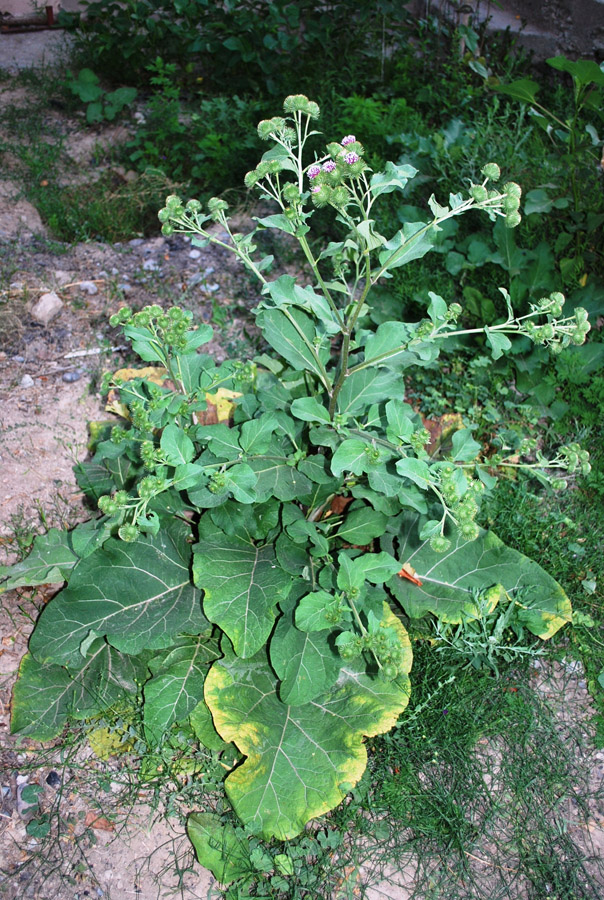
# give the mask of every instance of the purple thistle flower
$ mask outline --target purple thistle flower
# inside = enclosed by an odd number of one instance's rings
[[[341,142],[342,146],[345,146],[352,143],[356,142],[356,137],[353,135],[348,135],[343,138],[342,138]]]
[[[315,164],[310,166],[307,173],[308,177],[312,179],[316,177],[320,174],[321,170],[321,166]]]
[[[320,192],[321,188],[319,185],[311,187],[311,191],[312,193],[316,193]]]
[[[322,169],[325,172],[330,173],[337,169],[336,163],[332,160],[328,160],[323,164]]]
[[[351,165],[359,161],[360,157],[353,150],[344,156],[344,159],[347,164]]]

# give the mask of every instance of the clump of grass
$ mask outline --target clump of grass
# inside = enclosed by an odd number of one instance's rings
[[[49,184],[36,186],[27,196],[36,206],[42,218],[57,239],[68,242],[84,241],[89,239],[111,242],[125,240],[135,235],[159,233],[157,210],[168,193],[174,193],[179,187],[161,172],[149,169],[132,182],[125,182],[110,169],[98,179],[87,183],[62,186]]]

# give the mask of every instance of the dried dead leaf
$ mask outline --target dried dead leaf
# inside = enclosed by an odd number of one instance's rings
[[[86,815],[84,822],[84,827],[104,831],[111,832],[115,830],[115,825],[107,819],[98,815],[99,814],[93,811],[89,811]]]

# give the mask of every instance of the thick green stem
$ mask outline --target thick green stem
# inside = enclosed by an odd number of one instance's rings
[[[363,305],[372,286],[370,262],[368,252],[366,251],[367,256],[366,261],[366,282],[362,293],[356,302],[343,330],[343,341],[340,362],[339,374],[333,389],[330,400],[329,413],[332,420],[333,420],[335,413],[337,399],[348,374],[348,362],[351,337],[357,320]]]
[[[316,276],[324,295],[336,317],[338,324],[342,327],[344,323],[340,310],[337,307],[328,289],[325,284],[318,268],[318,264],[314,258],[306,237],[303,235],[297,238],[302,249]]]

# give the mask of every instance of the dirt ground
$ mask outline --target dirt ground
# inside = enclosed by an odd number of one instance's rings
[[[237,264],[219,248],[196,249],[186,238],[142,237],[111,245],[91,242],[70,246],[52,242],[36,210],[19,197],[18,188],[5,170],[0,179],[0,563],[14,561],[19,547],[48,527],[74,524],[89,515],[72,474],[73,463],[87,456],[87,421],[108,418],[97,390],[102,371],[119,369],[129,358],[117,332],[109,327],[109,316],[125,303],[137,308],[148,302],[183,303],[199,320],[220,322],[210,350],[219,360],[237,352],[255,336],[248,311],[257,302],[258,289],[238,273]],[[39,590],[5,593],[0,602],[0,898],[40,900],[98,898],[105,900],[151,900],[176,895],[185,900],[204,900],[216,895],[214,878],[198,866],[190,869],[192,855],[182,826],[156,812],[145,788],[131,785],[119,759],[101,760],[87,747],[72,751],[58,742],[43,749],[9,734],[10,692],[37,610],[57,588],[46,585]],[[32,814],[21,797],[24,786],[37,783],[42,789],[40,806],[61,817],[62,832],[49,855],[43,840],[25,831]],[[367,897],[406,900],[413,881],[413,861],[401,860],[400,870],[370,890]],[[589,696],[578,670],[572,684],[573,698],[563,706],[580,724],[589,718]],[[599,856],[604,852],[604,810],[594,808],[588,837]],[[56,313],[46,324],[34,315],[41,296],[53,292],[59,300]],[[84,131],[71,137],[83,167],[88,166],[94,143]],[[602,783],[604,755],[589,747],[584,758],[595,782]],[[552,690],[548,675],[544,675],[543,690]]]

